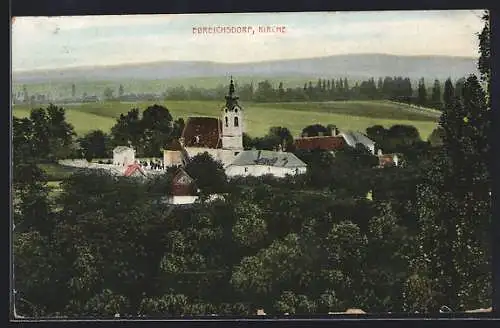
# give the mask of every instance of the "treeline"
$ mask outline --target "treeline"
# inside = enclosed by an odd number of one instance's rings
[[[350,85],[347,78],[327,79],[320,78],[316,81],[306,82],[303,87],[289,88],[282,81],[274,85],[268,80],[259,82],[255,85],[250,83],[235,86],[238,95],[242,101],[269,102],[318,101],[376,100],[389,100],[433,108],[441,110],[443,103],[443,91],[445,83],[452,83],[450,78],[443,83],[436,79],[431,88],[423,78],[418,81],[418,86],[414,88],[411,81],[408,77],[386,77],[377,79],[373,78]],[[96,102],[101,100],[110,101],[158,101],[162,99],[169,100],[218,100],[223,99],[227,92],[227,86],[219,85],[214,89],[178,86],[167,89],[163,94],[147,93],[126,93],[124,87],[120,84],[116,90],[106,86],[101,97],[85,95],[77,96],[75,84],[72,84],[72,97],[58,99],[60,103],[71,102]],[[29,96],[25,85],[23,93],[19,93],[16,101],[28,103],[48,103],[48,99],[45,95],[39,94]],[[465,79],[461,78],[454,83],[457,97],[462,91]],[[19,96],[24,93],[24,98]]]

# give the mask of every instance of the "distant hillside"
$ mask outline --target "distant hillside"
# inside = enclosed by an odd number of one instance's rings
[[[429,79],[437,78],[441,80],[449,77],[456,79],[477,72],[476,64],[478,59],[470,57],[424,56],[402,56],[375,54],[357,54],[353,55],[340,55],[318,58],[314,58],[231,64],[227,63],[170,61],[151,63],[122,65],[118,66],[87,67],[23,72],[13,72],[13,83],[39,83],[65,81],[120,81],[133,79],[138,80],[159,80],[200,77],[219,77],[228,75],[270,77],[283,76],[352,77],[361,78],[391,76],[403,76],[415,79],[422,77]]]

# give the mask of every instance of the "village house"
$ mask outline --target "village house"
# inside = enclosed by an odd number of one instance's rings
[[[308,151],[317,150],[328,151],[333,153],[336,151],[344,149],[347,145],[344,138],[341,136],[315,136],[313,137],[304,137],[298,138],[294,140],[294,145],[295,149]]]
[[[194,203],[198,198],[198,190],[196,186],[195,180],[183,169],[179,168],[177,172],[174,176],[172,180],[172,193],[167,199],[167,203],[174,205],[185,205]]]
[[[367,137],[367,136],[360,132],[354,131],[348,131],[346,132],[341,132],[340,134],[344,139],[348,146],[354,148],[359,144],[363,145],[366,148],[374,155],[375,155],[376,149],[376,143]]]
[[[123,174],[123,176],[128,177],[138,177],[143,178],[147,177],[147,175],[143,168],[139,163],[135,162],[134,163],[127,166]]]
[[[133,148],[125,146],[119,146],[113,149],[113,165],[122,166],[126,166],[135,163],[135,151]]]
[[[402,158],[401,154],[384,154],[383,155],[382,150],[379,150],[377,156],[378,154],[379,164],[379,168],[389,167],[393,167],[393,166],[397,167],[401,165],[401,158]]]
[[[228,177],[243,176],[260,176],[270,174],[277,177],[284,177],[287,175],[296,175],[306,173],[307,165],[298,158],[292,153],[262,150],[244,150],[235,159],[226,169],[226,174]]]

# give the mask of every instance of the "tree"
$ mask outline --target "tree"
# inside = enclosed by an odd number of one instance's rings
[[[142,135],[142,126],[141,121],[139,117],[139,109],[135,108],[124,114],[120,114],[120,116],[117,120],[115,124],[111,129],[111,134],[114,147],[115,146],[125,146],[132,145],[137,148],[141,145]]]
[[[161,157],[163,148],[172,140],[174,127],[173,119],[168,109],[162,106],[154,104],[156,105],[147,107],[142,114],[142,118],[140,122],[142,135],[142,140],[144,147],[144,156],[149,157]],[[180,129],[180,126],[176,127]]]
[[[428,101],[427,96],[427,92],[424,79],[422,78],[419,80],[418,89],[417,101],[419,105],[424,106],[426,105]]]
[[[75,98],[76,96],[76,87],[74,83],[73,83],[71,88],[72,88],[71,92],[72,96],[72,98]]]
[[[114,99],[114,90],[112,88],[108,87],[107,86],[104,90],[103,95],[105,100],[110,100]]]
[[[455,96],[455,90],[453,87],[453,83],[452,83],[450,78],[447,78],[444,84],[443,101],[444,104],[451,104],[452,100]]]
[[[285,93],[284,87],[283,86],[283,82],[280,82],[278,88],[278,100],[281,101],[279,102],[284,101]]]
[[[271,139],[273,139],[272,142],[274,145],[274,147],[281,147],[282,150],[285,151],[290,148],[293,144],[294,140],[292,134],[288,129],[289,128],[277,126],[279,127],[271,127],[268,132],[267,136]]]
[[[122,84],[120,84],[119,87],[119,92],[118,90],[119,97],[122,97],[124,94],[124,88]]]
[[[225,191],[227,183],[227,178],[221,162],[215,161],[211,155],[207,152],[204,152],[193,157],[186,166],[187,173],[195,180],[198,187],[203,193],[208,194],[221,192]]]
[[[101,130],[93,130],[88,133],[83,137],[79,139],[79,143],[81,148],[83,152],[84,157],[88,162],[95,158],[111,158],[111,152],[110,137]]]
[[[306,127],[302,130],[302,135],[304,136],[311,137],[315,136],[324,135],[326,136],[331,134],[331,132],[327,128],[320,124],[313,124],[315,125],[310,125]]]
[[[444,129],[442,127],[438,127],[434,129],[428,139],[432,146],[442,146],[443,144],[444,133],[445,133]]]
[[[491,132],[491,111],[485,94],[476,76],[470,75],[463,85],[463,91],[451,97],[451,87],[445,88],[445,107],[439,123],[443,129],[443,150],[435,157],[433,165],[427,173],[423,184],[419,187],[418,200],[418,217],[420,225],[419,238],[419,256],[412,266],[420,284],[426,284],[433,294],[431,304],[420,304],[420,307],[428,308],[434,304],[447,304],[453,309],[460,309],[489,306],[491,299],[491,277],[489,269],[491,261],[489,229],[491,224],[491,175],[490,171],[492,156],[488,136]],[[413,306],[423,298],[414,292]],[[487,52],[480,48],[482,55],[488,57]]]
[[[435,108],[439,108],[440,109],[442,104],[441,101],[441,86],[439,80],[436,79],[434,82],[434,85],[432,90],[432,94],[431,98],[432,104]]]

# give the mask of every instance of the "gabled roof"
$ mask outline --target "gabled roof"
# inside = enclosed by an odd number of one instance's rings
[[[127,151],[133,151],[133,148],[125,146],[118,146],[113,149],[113,153],[121,153]]]
[[[183,169],[179,168],[177,172],[174,176],[172,180],[172,196],[191,196],[195,194],[196,186],[195,180]]]
[[[134,173],[138,172],[144,176],[146,176],[146,174],[141,165],[137,163],[133,163],[135,164],[128,165],[124,173],[124,176],[129,177],[133,175]]]
[[[222,144],[220,138],[220,134],[222,130],[222,122],[218,118],[208,117],[189,117],[182,133],[183,142],[185,147],[217,148],[221,148]]]
[[[375,145],[375,142],[373,141],[363,134],[359,132],[355,131],[348,131],[346,132],[342,132],[341,134],[344,139],[349,146],[354,147],[358,144],[361,144],[367,147]]]
[[[346,146],[346,142],[344,138],[340,136],[319,136],[315,137],[307,137],[295,139],[294,144],[296,149],[303,150],[312,150],[316,149],[332,151],[333,150],[338,150],[343,148]]]
[[[292,153],[286,152],[279,152],[263,150],[246,150],[239,153],[234,160],[230,165],[238,166],[261,165],[265,165],[277,167],[291,168],[304,167],[308,166],[298,158]]]

